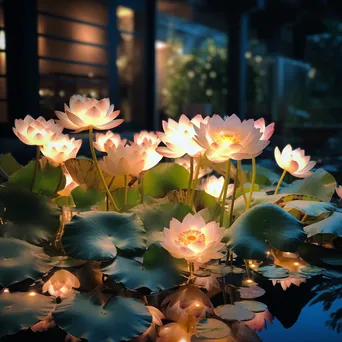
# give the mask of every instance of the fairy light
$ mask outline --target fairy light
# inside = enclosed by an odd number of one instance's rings
[[[250,284],[254,282],[253,281],[252,279],[247,279],[246,282]]]
[[[255,268],[257,266],[253,263],[251,264],[250,265],[251,268]]]
[[[197,307],[200,307],[202,305],[198,303],[195,303],[196,308]]]
[[[10,292],[8,288],[4,288],[3,291],[5,293],[9,293]]]
[[[294,266],[299,266],[300,264],[298,262],[294,262]]]
[[[267,251],[266,254],[268,257],[270,255],[270,251]]]
[[[29,296],[33,297],[36,296],[36,292],[32,291],[30,293],[29,291]]]

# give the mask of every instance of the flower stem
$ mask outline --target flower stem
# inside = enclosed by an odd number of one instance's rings
[[[124,198],[124,204],[127,205],[128,189],[128,176],[126,175],[124,175],[124,183],[125,187]]]
[[[60,166],[61,172],[59,178],[59,179],[55,192],[55,194],[58,194],[58,192],[61,186],[63,179],[64,174],[63,171],[63,164],[64,166],[63,162]]]
[[[113,206],[116,211],[119,211],[119,209],[116,204],[105,181],[103,174],[98,163],[97,159],[93,142],[93,127],[90,127],[89,130],[89,143],[92,156],[95,166],[100,177],[107,194]]]
[[[191,208],[192,208],[194,200],[195,194],[196,189],[199,175],[199,173],[201,165],[201,158],[199,158],[197,162],[197,163],[194,175],[194,179],[193,179],[190,193],[189,206]]]
[[[106,197],[106,211],[109,211],[109,198],[107,194]],[[109,191],[115,179],[115,176],[113,176],[111,181],[110,182],[108,186],[109,189]]]
[[[223,226],[224,216],[226,199],[227,197],[228,188],[230,179],[230,173],[231,163],[231,159],[227,160],[226,168],[226,172],[225,179],[223,187],[223,196],[221,204],[220,224],[220,226]]]
[[[140,184],[141,200],[141,204],[145,203],[144,202],[144,172],[141,172],[140,177]]]
[[[254,187],[255,183],[256,175],[256,159],[254,158],[252,158],[252,177],[250,190],[248,200],[246,206],[246,210],[248,210],[250,208],[252,200]]]
[[[238,174],[237,172],[235,177],[234,184],[232,198],[230,207],[229,220],[229,227],[231,226],[233,219],[233,214],[235,199],[236,192],[238,181]]]
[[[239,179],[240,189],[241,187],[241,192],[243,196],[245,204],[246,206],[247,202],[247,199],[244,187],[244,184],[242,176],[242,164],[241,160],[238,160],[237,163],[237,171]]]
[[[194,159],[191,155],[190,157],[190,171],[188,185],[186,197],[186,203],[188,204],[190,199],[190,195],[193,178],[194,166]]]
[[[284,168],[284,170],[278,182],[276,189],[274,193],[274,195],[278,193],[279,189],[281,184],[284,179],[285,176],[287,172]]]
[[[188,265],[189,275],[187,283],[188,283],[188,284],[192,282],[194,277],[193,272],[194,274],[194,262],[192,261],[188,261]]]
[[[35,165],[35,167],[31,184],[30,189],[31,193],[32,192],[34,187],[36,178],[38,173],[39,167],[40,148],[41,147],[37,145],[36,148]]]

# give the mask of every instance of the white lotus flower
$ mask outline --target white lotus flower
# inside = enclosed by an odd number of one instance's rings
[[[57,111],[55,113],[59,119],[59,123],[64,127],[68,129],[75,130],[74,133],[89,129],[91,127],[100,130],[106,130],[114,128],[121,124],[123,121],[122,119],[114,120],[119,114],[120,110],[114,111],[114,105],[110,105],[110,100],[106,98],[99,101],[93,98],[86,98],[79,95],[73,95],[70,99],[69,106],[65,105],[64,104],[65,112]]]
[[[55,297],[59,297],[62,299],[66,297],[71,293],[73,288],[79,288],[80,284],[79,280],[73,274],[68,271],[64,270],[57,270],[54,274],[43,286],[43,292],[49,292],[49,294]]]
[[[190,121],[185,115],[181,115],[178,123],[172,119],[167,120],[169,122],[163,121],[163,127],[164,133],[158,132],[157,134],[161,141],[163,141],[166,147],[158,147],[157,152],[166,157],[171,158],[177,158],[181,157],[186,154],[193,157],[201,155],[205,150],[195,142],[194,138],[195,134],[194,127],[196,127],[203,123],[207,122],[208,118],[203,119],[201,115],[198,115]]]
[[[238,160],[254,158],[261,154],[263,150],[269,143],[269,141],[261,139],[263,135],[259,129],[254,127],[254,120],[241,121],[234,113],[232,116],[228,117],[224,120],[218,115],[214,115],[209,119],[207,123],[201,123],[199,127],[194,127],[196,133],[194,138],[196,142],[206,150],[206,155],[208,159],[215,163],[219,163],[224,162],[230,159]]]
[[[42,117],[35,119],[28,115],[23,119],[15,119],[15,127],[13,127],[13,131],[20,140],[24,143],[28,145],[34,145],[41,146],[47,143],[55,137],[61,134],[63,127],[55,123],[52,119],[47,121]]]
[[[134,134],[134,143],[138,145],[140,145],[148,143],[149,145],[153,145],[157,146],[160,142],[160,140],[157,135],[157,134],[153,132],[142,131],[139,133]]]
[[[179,259],[183,258],[189,261],[196,261],[200,263],[205,263],[212,259],[218,259],[224,256],[220,251],[224,246],[224,243],[221,243],[224,233],[224,228],[220,228],[218,224],[214,221],[210,222],[206,224],[199,212],[194,215],[189,213],[181,222],[174,218],[170,222],[170,228],[164,228],[164,235],[162,243],[163,247],[168,250],[171,255]]]
[[[265,121],[264,118],[260,118],[254,122],[254,127],[260,129],[261,133],[263,134],[261,138],[261,140],[270,140],[274,132],[274,128],[275,124],[274,122],[269,125],[266,127]]]
[[[285,170],[294,176],[300,178],[306,178],[313,173],[309,171],[316,165],[316,162],[310,160],[310,156],[305,156],[305,151],[299,148],[293,150],[289,143],[280,153],[279,147],[276,147],[274,153],[276,161],[279,167]]]
[[[125,139],[121,139],[120,135],[119,134],[115,134],[111,131],[107,131],[105,134],[97,133],[95,134],[95,138],[94,147],[99,151],[108,153],[109,150],[117,147],[120,145],[124,146],[125,145],[127,140]]]
[[[207,178],[206,179],[203,185],[203,190],[210,195],[218,199],[221,193],[224,183],[224,178],[222,175],[219,179],[215,176],[211,176]],[[233,188],[234,188],[233,184],[229,184],[228,188],[227,197],[227,198],[231,196],[233,192]]]

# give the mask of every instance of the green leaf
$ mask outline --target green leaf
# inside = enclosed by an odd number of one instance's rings
[[[333,265],[342,265],[342,253],[334,249],[330,248],[323,248],[325,247],[309,244],[302,244],[299,248],[299,253],[302,259],[306,261],[311,264],[324,267],[324,264]]]
[[[210,318],[206,318],[198,322],[198,323],[196,327],[196,334],[194,338],[192,338],[192,341],[200,341],[219,340],[224,339],[229,336],[231,335],[231,330],[228,326],[228,325],[221,321],[216,319]]]
[[[161,241],[163,236],[163,230],[168,227],[172,218],[182,221],[188,213],[192,212],[190,208],[186,205],[182,203],[170,203],[162,204],[157,203],[148,205],[144,204],[137,206],[130,211],[134,213],[142,220],[147,234],[147,246],[157,241]]]
[[[323,169],[319,169],[307,178],[293,182],[292,184],[285,188],[281,189],[280,193],[295,193],[313,196],[324,202],[330,202],[333,195],[335,191],[336,185],[336,181],[334,177]]]
[[[306,232],[308,237],[310,237],[319,234],[331,234],[339,236],[342,236],[342,213],[338,212],[334,212],[332,215],[325,219],[320,221],[304,227],[305,232]]]
[[[102,272],[107,275],[116,282],[122,283],[129,289],[147,288],[153,291],[158,291],[172,288],[184,282],[185,278],[181,276],[180,269],[178,268],[179,260],[174,259],[167,251],[158,244],[152,244],[146,251],[143,258],[143,264],[133,259],[130,259],[119,256],[118,255],[112,264],[102,269]],[[183,267],[187,264],[183,259]]]
[[[7,287],[14,283],[22,281],[29,278],[35,280],[39,279],[43,274],[47,272],[53,267],[49,265],[50,259],[44,252],[42,248],[30,244],[21,240],[10,238],[0,238],[0,286]]]
[[[8,178],[8,177],[23,167],[15,160],[15,158],[9,153],[7,154],[1,154],[0,157],[0,172],[7,180]]]
[[[8,221],[5,225],[0,225],[0,235],[7,237],[13,237],[28,241],[29,242],[35,244],[40,244],[43,240],[47,241],[53,239],[60,224],[60,210],[58,210],[48,198],[28,191],[14,188],[4,188],[4,187],[0,189],[0,206],[3,207],[3,214],[1,214],[1,207],[0,210],[0,215],[4,221]]]
[[[125,205],[124,200],[125,188],[120,188],[111,193],[117,205],[121,210],[119,211],[127,211],[131,208],[141,203],[141,197],[140,188],[129,188],[127,194],[127,205]]]
[[[77,259],[90,260],[97,260],[101,261],[115,258],[118,249],[127,252],[138,252],[145,248],[145,232],[141,221],[135,214],[123,214],[112,212],[87,212],[74,216],[71,221],[65,227],[62,243],[67,254]]]
[[[239,306],[248,310],[256,313],[265,311],[266,309],[267,311],[267,305],[261,302],[252,300],[245,300],[241,301],[238,301],[233,304]]]
[[[33,192],[41,194],[48,197],[52,197],[57,194],[58,191],[64,189],[66,180],[60,166],[53,165],[46,159],[41,159],[39,162],[39,166],[36,178],[34,183]],[[22,189],[30,190],[33,178],[35,167],[35,161],[32,161],[24,167],[20,169],[10,176],[8,183],[11,187],[21,188]]]
[[[94,188],[90,188],[85,185],[81,185],[71,190],[71,195],[75,204],[77,208],[84,209],[89,209],[93,206],[96,205],[105,199],[105,194],[98,189]]]
[[[286,202],[284,208],[286,210],[296,209],[297,210],[309,216],[318,216],[324,213],[327,213],[332,212],[336,210],[336,206],[333,204],[322,202],[303,200],[293,200],[295,201]]]
[[[189,176],[189,172],[182,166],[175,163],[162,163],[147,171],[144,176],[144,194],[154,197],[160,197],[164,196],[169,192],[173,190],[182,189],[186,189],[188,185]]]
[[[51,297],[45,296],[38,294],[31,296],[27,293],[17,292],[15,293],[6,293],[0,294],[0,309],[1,315],[0,336],[17,333],[22,329],[28,328],[41,320],[47,319],[49,315],[53,310],[55,305]]]
[[[234,320],[243,321],[247,321],[252,319],[255,317],[255,313],[248,310],[240,306],[233,305],[229,304],[224,304],[226,305],[221,305],[215,308],[215,314],[224,320],[231,321],[236,321]]]
[[[84,260],[77,259],[71,258],[67,256],[53,256],[55,257],[51,257],[51,261],[50,264],[56,267],[61,268],[66,268],[82,266],[82,265],[86,264],[86,261]]]
[[[230,239],[229,243],[234,252],[243,259],[252,259],[263,260],[269,248],[268,243],[275,248],[282,251],[295,252],[298,244],[304,241],[306,235],[303,230],[301,222],[279,207],[272,204],[261,204],[250,209],[244,214],[239,217],[233,224],[228,231]]]
[[[114,297],[104,306],[98,305],[91,301],[87,295],[78,294],[73,298],[72,296],[63,300],[61,304],[57,305],[55,312],[53,312],[53,317],[56,323],[69,333],[79,338],[85,338],[90,342],[124,341],[129,340],[145,332],[150,326],[152,322],[152,318],[148,309],[138,300],[132,298]]]
[[[275,184],[278,182],[280,176],[277,174],[264,167],[257,165],[256,170],[256,178],[255,180],[256,184],[267,186]],[[252,173],[252,166],[250,165],[245,165],[244,164],[243,169],[247,178],[247,182],[251,183]]]

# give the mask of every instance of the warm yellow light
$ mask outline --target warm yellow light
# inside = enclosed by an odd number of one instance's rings
[[[29,296],[33,297],[36,296],[36,292],[32,291],[30,293],[29,291]]]
[[[200,307],[201,305],[198,303],[195,304],[196,307]]]
[[[251,279],[247,279],[246,282],[248,283],[252,283],[254,281]]]
[[[3,291],[5,293],[9,293],[10,292],[8,288],[4,288]]]
[[[129,8],[121,6],[118,6],[117,9],[117,16],[120,17],[133,16],[133,10]]]
[[[178,341],[180,342],[186,342],[186,340],[187,339],[183,338]]]
[[[166,47],[167,45],[167,43],[162,41],[156,41],[155,45],[157,49],[161,49]]]
[[[251,265],[250,263],[251,268],[255,268],[256,266],[256,265],[252,263]]]
[[[298,262],[294,262],[294,266],[299,266],[300,264]]]
[[[6,39],[4,30],[0,30],[0,50],[5,50],[6,48]]]

